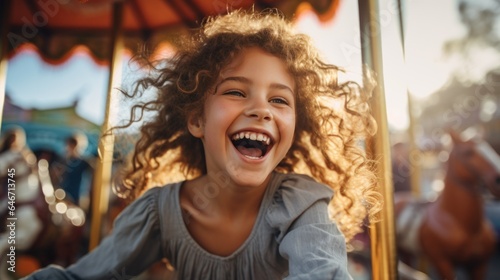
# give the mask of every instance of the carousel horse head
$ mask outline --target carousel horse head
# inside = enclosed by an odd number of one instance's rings
[[[491,194],[498,198],[500,197],[500,157],[489,144],[476,138],[464,137],[453,131],[449,131],[453,145],[447,161],[447,168],[444,180],[444,188],[435,201],[420,201],[407,196],[395,197],[395,206],[397,217],[396,227],[397,231],[398,249],[406,262],[412,263],[411,255],[423,254],[436,269],[441,279],[456,279],[455,268],[461,267],[468,275],[470,279],[485,279],[488,261],[494,253],[496,246],[497,238],[491,224],[485,216],[484,210],[483,187],[487,188]]]
[[[496,198],[500,198],[500,157],[492,147],[486,141],[477,139],[463,140],[459,134],[453,131],[448,131],[453,143],[453,148],[449,155],[448,166],[448,172],[464,184],[476,187],[485,186]]]

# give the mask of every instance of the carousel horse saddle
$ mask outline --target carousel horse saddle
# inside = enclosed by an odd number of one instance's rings
[[[422,223],[423,217],[428,206],[431,202],[425,200],[421,200],[411,199],[407,204],[402,211],[398,216],[396,222],[396,232],[397,242],[401,248],[410,253],[415,254],[419,254],[421,251],[419,237],[419,230]]]

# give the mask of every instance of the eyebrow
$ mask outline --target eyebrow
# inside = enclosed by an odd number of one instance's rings
[[[239,76],[231,76],[221,80],[220,82],[216,84],[215,89],[216,92],[218,88],[221,84],[222,84],[228,81],[234,81],[242,83],[249,85],[253,82],[249,79],[245,77]],[[290,91],[293,95],[294,93],[294,92],[289,86],[279,83],[271,83],[270,88],[275,89],[282,89]]]

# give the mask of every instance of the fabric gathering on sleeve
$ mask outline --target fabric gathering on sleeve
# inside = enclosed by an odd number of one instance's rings
[[[50,266],[40,270],[24,279],[33,280],[41,280],[106,279],[129,279],[133,276],[139,275],[151,265],[162,258],[163,254],[160,244],[161,235],[158,217],[158,193],[161,188],[154,188],[149,190],[143,195],[123,210],[116,219],[114,225],[112,233],[102,241],[99,246],[72,265],[65,269],[57,266]]]
[[[275,194],[267,216],[268,223],[275,229],[275,238],[279,245],[279,254],[288,261],[289,272],[284,279],[288,280],[305,279],[352,279],[348,272],[347,265],[347,257],[345,239],[335,223],[328,218],[328,204],[334,194],[330,188],[318,183],[308,176],[294,174],[285,179]]]

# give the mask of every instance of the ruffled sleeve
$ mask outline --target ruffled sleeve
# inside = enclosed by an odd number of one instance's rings
[[[155,262],[161,259],[163,255],[161,243],[161,238],[158,214],[158,197],[160,188],[152,188],[122,211],[115,222],[112,234],[104,239],[98,247],[74,264],[65,269],[55,266],[49,266],[31,275],[26,279],[33,280],[37,279],[40,280],[51,280],[96,279],[129,279],[133,276],[138,275]]]
[[[289,274],[285,279],[289,280],[302,279],[352,279],[347,270],[347,256],[344,237],[335,224],[329,220],[327,210],[329,202],[333,194],[331,189],[316,182],[312,178],[301,175],[287,175],[275,193],[267,218],[268,222],[275,230],[275,238],[279,245],[279,254],[288,260]]]

